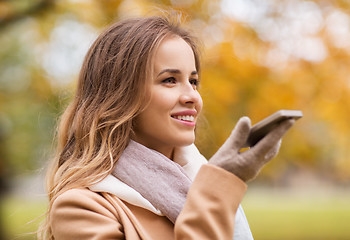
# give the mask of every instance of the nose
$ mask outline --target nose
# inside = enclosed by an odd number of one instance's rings
[[[196,104],[201,102],[201,97],[198,91],[190,84],[187,84],[183,86],[181,90],[180,99],[181,104],[185,105],[192,104]]]

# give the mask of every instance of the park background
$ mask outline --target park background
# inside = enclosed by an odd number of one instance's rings
[[[350,0],[322,0],[318,1],[292,0],[89,0],[4,0],[0,3],[0,202],[0,239],[37,239],[31,232],[35,231],[45,212],[47,202],[44,190],[44,173],[47,162],[54,149],[54,137],[56,121],[73,95],[80,66],[87,50],[99,33],[110,23],[127,17],[151,15],[168,8],[181,11],[187,27],[192,28],[203,43],[203,59],[201,91],[204,102],[204,116],[198,129],[197,146],[208,159],[226,139],[240,116],[249,116],[254,123],[280,109],[297,109],[303,111],[304,117],[298,121],[285,137],[278,157],[266,166],[255,181],[249,183],[248,192],[242,203],[256,240],[291,239],[350,239],[349,221],[350,217]]]

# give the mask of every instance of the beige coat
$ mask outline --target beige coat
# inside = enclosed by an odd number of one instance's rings
[[[232,240],[234,230],[235,214],[247,188],[245,183],[234,175],[220,168],[210,165],[203,165],[195,179],[188,193],[186,203],[175,224],[169,221],[166,217],[157,215],[145,209],[131,205],[108,193],[96,193],[87,189],[72,189],[63,193],[54,201],[50,216],[53,235],[58,240],[88,239],[97,240],[125,239],[129,240],[144,239],[160,240],[169,239],[191,239]]]

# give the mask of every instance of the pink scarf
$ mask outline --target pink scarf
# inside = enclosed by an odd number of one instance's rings
[[[156,208],[160,210],[166,217],[174,223],[176,219],[183,207],[186,200],[187,193],[192,181],[190,179],[186,174],[181,166],[158,152],[148,148],[136,142],[131,140],[129,144],[120,157],[112,174],[120,180],[134,189],[138,192]]]

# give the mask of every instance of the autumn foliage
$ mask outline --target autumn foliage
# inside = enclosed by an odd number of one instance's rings
[[[350,26],[349,3],[345,1],[304,1],[300,0],[274,1],[244,1],[176,0],[151,1],[141,0],[125,1],[103,0],[77,1],[70,0],[54,1],[8,1],[0,2],[0,70],[0,166],[4,174],[12,174],[38,168],[44,164],[51,149],[55,122],[71,95],[82,59],[88,47],[101,29],[112,22],[126,17],[150,15],[162,9],[172,8],[183,12],[186,26],[194,30],[203,43],[201,93],[204,100],[204,114],[198,130],[197,144],[206,157],[210,157],[229,135],[240,116],[249,116],[254,123],[280,109],[298,109],[303,111],[304,116],[285,137],[279,156],[261,172],[261,180],[278,181],[285,178],[287,173],[306,169],[329,180],[346,183],[350,180]]]

